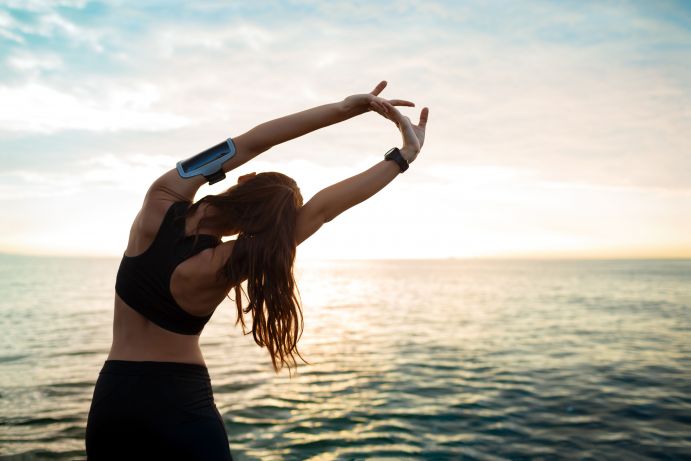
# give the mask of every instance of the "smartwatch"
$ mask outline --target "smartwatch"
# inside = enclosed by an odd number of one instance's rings
[[[398,164],[401,173],[405,172],[409,167],[408,163],[402,155],[400,151],[396,146],[388,151],[385,155],[385,160],[390,160],[394,161]]]

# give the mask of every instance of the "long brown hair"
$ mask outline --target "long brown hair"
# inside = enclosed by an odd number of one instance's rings
[[[229,282],[234,290],[238,317],[235,324],[242,323],[243,334],[252,333],[255,341],[260,347],[267,347],[276,374],[284,365],[297,367],[296,356],[306,363],[296,347],[303,330],[303,319],[299,296],[293,273],[293,267],[296,251],[295,230],[298,210],[302,205],[303,200],[296,182],[292,178],[277,172],[264,172],[250,178],[217,195],[207,195],[189,208],[187,213],[188,217],[203,203],[211,204],[212,214],[200,219],[199,226],[206,225],[219,229],[226,235],[238,234],[231,256],[217,274]],[[242,309],[241,282],[247,281],[248,306]],[[252,330],[246,333],[244,314],[252,312]]]

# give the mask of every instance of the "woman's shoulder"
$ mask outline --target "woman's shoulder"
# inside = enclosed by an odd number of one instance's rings
[[[203,176],[197,176],[189,178],[182,178],[177,171],[177,169],[173,168],[162,175],[151,184],[147,192],[147,197],[157,198],[162,200],[179,201],[193,201],[195,195],[198,190],[206,181]]]
[[[142,205],[142,207],[135,221],[138,219],[140,220],[139,226],[140,230],[148,233],[157,232],[161,225],[167,214],[176,212],[180,213],[186,209],[192,202],[185,200],[177,200],[170,198],[159,198],[147,198]]]
[[[178,200],[168,199],[164,197],[152,197],[147,194],[143,204],[135,218],[131,226],[127,248],[125,252],[126,256],[135,256],[142,253],[150,246],[162,225],[166,215],[178,207],[188,206],[190,203],[183,200]]]

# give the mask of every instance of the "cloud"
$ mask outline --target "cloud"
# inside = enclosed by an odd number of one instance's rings
[[[43,71],[51,71],[59,69],[63,66],[63,62],[60,56],[56,54],[40,53],[34,53],[23,52],[10,55],[6,61],[9,67],[16,69],[18,71],[32,74],[36,76]]]
[[[173,113],[150,110],[150,107],[157,98],[157,89],[149,86],[134,88],[108,88],[103,95],[87,94],[79,96],[38,83],[30,83],[17,87],[0,86],[0,99],[3,103],[0,107],[0,130],[43,133],[47,134],[62,130],[81,130],[104,131],[131,130],[150,132],[174,129],[189,125],[191,121],[187,118]]]
[[[6,55],[7,72],[0,81],[0,146],[5,153],[18,146],[27,155],[8,157],[17,175],[4,177],[1,191],[17,197],[23,187],[47,194],[54,187],[73,193],[99,189],[138,198],[152,179],[179,160],[226,136],[235,136],[259,123],[320,104],[338,101],[349,94],[369,91],[382,78],[390,82],[383,96],[413,99],[419,107],[401,109],[415,121],[423,104],[431,109],[426,142],[420,157],[395,187],[410,201],[431,200],[417,212],[430,222],[453,210],[461,210],[469,237],[488,250],[501,238],[499,228],[514,229],[524,242],[552,241],[556,245],[585,242],[594,234],[601,242],[638,224],[637,212],[688,231],[688,218],[679,218],[691,187],[691,138],[687,133],[691,120],[691,70],[683,65],[691,59],[691,32],[674,20],[675,6],[671,3],[653,8],[642,2],[616,4],[536,2],[519,6],[484,2],[304,2],[263,4],[215,2],[174,3],[166,8],[129,6],[126,24],[119,14],[98,14],[123,10],[118,2],[91,10],[85,2],[64,2],[61,8],[50,2],[30,1],[24,4],[31,14],[13,16],[0,10],[0,35],[8,44]],[[298,179],[306,199],[320,188],[372,166],[391,145],[400,145],[400,136],[393,123],[369,113],[275,147],[247,167],[247,171],[284,170]],[[49,170],[51,166],[36,164],[32,152],[45,149],[55,138],[61,141],[52,159],[69,158],[77,177]],[[354,215],[374,219],[386,208],[368,205]],[[612,235],[597,235],[597,220],[610,224]],[[351,232],[358,232],[357,220],[344,219]],[[617,203],[625,203],[626,214],[616,219]],[[579,209],[571,215],[564,203]],[[499,234],[481,239],[491,229]]]
[[[682,134],[690,119],[691,91],[682,77],[690,72],[669,73],[663,57],[661,66],[649,68],[631,65],[631,61],[648,53],[633,41],[620,38],[628,27],[645,35],[680,40],[682,32],[674,28],[668,30],[652,19],[641,20],[641,25],[627,26],[637,14],[632,8],[584,7],[580,12],[543,4],[513,13],[536,21],[512,21],[509,12],[502,11],[494,23],[496,34],[476,27],[494,7],[447,7],[435,2],[423,8],[414,4],[367,6],[371,20],[388,11],[405,22],[413,11],[422,14],[420,25],[412,24],[411,33],[424,31],[416,41],[396,40],[371,22],[360,24],[334,18],[339,8],[311,3],[299,29],[290,22],[277,23],[247,15],[222,20],[173,22],[165,17],[157,25],[144,21],[137,40],[120,33],[114,41],[120,48],[111,56],[126,56],[131,74],[80,78],[82,90],[88,88],[85,104],[60,121],[46,121],[33,112],[0,118],[5,130],[51,132],[75,128],[96,131],[172,131],[192,125],[207,130],[248,128],[265,120],[346,96],[348,91],[367,91],[383,77],[391,82],[383,96],[409,98],[432,108],[426,151],[437,161],[471,165],[492,163],[501,167],[534,169],[551,180],[607,182],[611,184],[679,188],[691,188],[691,180],[681,172],[691,169],[691,138]],[[316,160],[322,148],[344,151],[345,144],[357,150],[368,149],[364,143],[397,138],[393,128],[365,116],[368,121],[354,120],[311,135],[301,154]],[[35,84],[55,90],[41,103],[50,114],[61,113],[64,100],[56,94],[73,94],[69,62],[64,62],[64,79],[52,75],[50,83],[37,80]],[[576,33],[546,41],[543,31],[565,27]],[[591,33],[599,33],[597,49],[580,39]],[[597,13],[599,32],[585,20]],[[121,92],[125,78],[139,89]],[[20,86],[21,101],[35,101]],[[404,110],[416,121],[419,109]],[[87,109],[90,103],[101,108],[98,115]],[[430,21],[439,21],[440,27],[427,27]],[[220,4],[218,15],[229,14]],[[358,76],[344,70],[358,68]],[[522,37],[513,44],[509,38]],[[343,157],[332,155],[331,162]]]
[[[54,40],[53,46],[57,45],[61,47],[66,43],[72,46],[77,45],[85,45],[91,52],[100,53],[105,50],[101,42],[107,32],[87,25],[80,25],[68,19],[57,10],[62,7],[69,8],[79,8],[84,6],[87,2],[10,2],[6,7],[23,10],[22,20],[18,20],[8,12],[0,10],[0,35],[4,36],[15,42],[22,44],[35,42],[37,38],[49,38]]]
[[[11,30],[16,27],[16,22],[11,15],[4,11],[0,10],[0,36],[17,43],[24,43],[24,40],[22,36]]]
[[[10,170],[0,173],[2,184],[0,188],[0,200],[15,200],[21,198],[60,196],[74,196],[99,188],[118,193],[123,191],[137,195],[144,195],[150,184],[158,177],[175,166],[177,159],[162,154],[130,153],[126,155],[100,152],[96,155],[80,160],[66,167],[64,172],[17,169]]]
[[[51,11],[58,7],[75,8],[83,8],[90,0],[6,0],[2,3],[8,8],[36,12],[40,12]]]
[[[157,29],[153,37],[155,41],[154,46],[161,50],[161,57],[171,57],[178,53],[194,52],[195,53],[208,51],[224,53],[237,48],[244,51],[257,52],[263,50],[268,45],[277,40],[276,36],[271,32],[269,28],[247,22],[238,22],[231,27],[225,26],[210,27],[201,25],[188,25],[183,27],[185,33],[181,33],[180,26],[172,25],[166,25]]]

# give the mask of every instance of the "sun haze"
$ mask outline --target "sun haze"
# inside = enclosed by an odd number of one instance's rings
[[[594,257],[691,257],[691,143],[689,111],[691,104],[691,8],[684,2],[493,2],[300,2],[282,3],[194,1],[151,4],[79,0],[56,2],[34,0],[4,2],[0,9],[0,207],[0,252],[40,254],[119,256],[124,250],[130,226],[149,184],[175,163],[265,121],[370,90],[382,79],[390,82],[381,97],[411,99],[418,107],[401,109],[416,123],[422,106],[431,108],[426,143],[417,161],[382,192],[330,222],[299,248],[301,258]],[[395,126],[372,112],[275,147],[230,174],[225,182],[201,188],[199,196],[219,192],[250,171],[281,171],[296,179],[305,197],[377,163],[388,149],[401,143]]]

